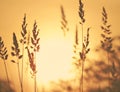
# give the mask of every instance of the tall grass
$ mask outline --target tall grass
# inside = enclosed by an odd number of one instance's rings
[[[2,37],[0,37],[0,58],[3,60],[6,74],[8,85],[9,89],[10,87],[9,80],[7,66],[6,61],[8,58],[8,53],[7,48],[6,48],[2,39]]]
[[[80,54],[80,57],[82,61],[82,69],[81,82],[81,92],[83,92],[84,84],[84,66],[86,58],[86,56],[90,50],[89,46],[88,48],[89,42],[89,32],[90,28],[88,28],[87,31],[87,36],[84,38],[82,50],[79,54]]]
[[[17,34],[13,33],[13,46],[11,48],[12,50],[11,55],[14,57],[16,57],[16,60],[11,59],[13,60],[10,61],[17,64],[18,74],[20,84],[20,88],[21,92],[23,92],[23,88],[22,83],[20,71],[20,67],[19,62],[20,64],[19,60],[22,59],[23,55],[20,55],[20,51],[19,46],[16,35]]]
[[[39,30],[36,21],[34,22],[32,32],[33,33],[27,32],[27,29],[26,16],[25,14],[23,19],[22,26],[22,27],[20,43],[22,44],[22,52],[21,52],[20,51],[19,44],[15,33],[13,33],[13,44],[11,48],[12,50],[11,55],[16,58],[11,60],[12,62],[17,64],[18,75],[19,79],[20,87],[21,92],[25,91],[23,90],[24,84],[23,86],[24,72],[24,58],[25,49],[26,47],[27,51],[31,72],[31,74],[34,79],[34,92],[37,92],[37,81],[36,79],[37,71],[36,67],[37,63],[36,55],[39,50],[40,50],[40,46],[39,41],[40,43]],[[72,57],[76,60],[75,65],[76,65],[78,70],[79,70],[79,89],[76,89],[80,92],[84,92],[84,79],[85,64],[87,56],[90,50],[89,46],[90,40],[89,35],[90,37],[90,27],[89,27],[85,29],[84,24],[85,26],[86,21],[85,17],[84,4],[82,1],[83,0],[79,0],[79,13],[81,32],[81,43],[80,43],[79,39],[79,35],[78,26],[76,26],[75,35],[74,52],[76,56]],[[101,37],[102,37],[101,44],[101,48],[105,51],[107,59],[107,64],[109,69],[107,70],[108,80],[108,88],[110,88],[110,71],[111,67],[110,66],[111,62],[110,61],[110,54],[114,52],[113,48],[112,43],[113,40],[111,36],[111,32],[110,28],[111,26],[108,22],[108,18],[107,13],[105,8],[103,6],[102,11],[102,19],[101,32],[102,30]],[[7,49],[4,45],[4,42],[2,41],[2,37],[0,37],[0,58],[2,58],[4,62],[6,75],[7,77],[8,84],[9,86],[9,81],[7,68],[6,61],[8,57]],[[63,31],[65,37],[66,35],[69,30],[68,26],[68,22],[66,18],[63,6],[60,7],[61,11],[62,18],[61,23],[61,28]],[[69,91],[73,91],[73,89],[69,84],[68,86],[66,85],[68,84],[63,82],[63,89],[65,85],[66,86],[68,87],[64,88],[67,89]],[[116,70],[114,62],[112,62],[112,68],[114,69],[112,75],[116,77],[115,73],[116,71],[114,70]],[[22,65],[20,68],[20,61],[22,58]],[[104,67],[101,67],[106,69],[106,64],[103,63]],[[98,72],[94,72],[95,70],[93,72],[97,74],[94,76],[97,77]],[[99,66],[99,68],[101,68],[100,64],[98,64]],[[104,73],[105,71],[106,70],[101,71]],[[101,91],[101,89],[99,86],[99,90]],[[89,69],[94,69],[90,67]],[[98,78],[100,82],[101,79]],[[80,46],[81,45],[81,48],[79,48]],[[86,35],[83,34],[86,33]],[[102,77],[104,76],[102,75],[101,75]],[[20,54],[21,53],[22,53],[22,55]],[[80,57],[75,57],[78,56]],[[21,68],[21,73],[20,71]],[[118,49],[120,49],[119,47]],[[119,62],[119,59],[118,60]]]
[[[81,84],[81,79],[80,75],[81,71],[81,62],[79,54],[80,50],[80,49],[79,45],[80,47],[79,40],[78,28],[76,24],[75,37],[73,48],[74,47],[73,53],[74,51],[74,56],[72,57],[74,60],[73,64],[75,65],[75,69],[78,71],[76,71],[77,73],[76,77],[77,76],[76,78],[78,78],[79,86],[78,88],[80,92],[81,90],[81,86],[80,88]]]
[[[84,38],[84,31],[83,33],[85,20],[84,13],[84,8],[83,10],[84,6],[84,5],[82,1],[83,0],[79,0],[79,16],[81,20],[80,23],[82,32],[81,37],[82,35],[82,41],[81,39],[82,45],[82,50],[79,54],[82,62],[81,66],[82,68],[81,72],[82,70],[81,79],[81,87],[80,92],[83,92],[84,91],[83,87],[84,89],[84,65],[86,58],[86,53],[87,55],[90,50],[90,48],[88,48],[89,42],[89,32],[90,28],[87,28],[87,34]]]
[[[79,37],[78,32],[78,28],[76,24],[75,38],[74,42],[75,40],[75,42],[73,46],[74,48],[73,53],[74,51],[74,56],[72,58],[76,61],[74,62],[75,66],[77,66],[78,71],[80,69],[78,69],[81,64],[79,57],[79,53],[78,55],[79,49],[79,41],[78,37],[79,39],[78,35]]]
[[[108,18],[107,13],[105,8],[103,6],[102,11],[102,21],[103,23],[101,27],[102,32],[101,36],[102,38],[101,42],[101,46],[104,51],[106,51],[106,54],[108,66],[109,67],[108,72],[108,89],[110,86],[110,56],[109,58],[110,53],[112,53],[113,52],[112,47],[112,42],[113,40],[111,36],[111,32],[110,28],[111,26],[108,22]]]
[[[29,59],[30,67],[32,71],[31,73],[34,78],[34,92],[37,92],[37,88],[36,75],[37,72],[36,67],[36,60],[37,62],[36,57],[36,53],[39,51],[40,47],[39,42],[40,38],[38,37],[39,35],[39,31],[37,28],[36,20],[33,26],[32,34],[31,41],[31,45],[29,49],[27,46],[27,50]]]
[[[24,56],[25,50],[24,52],[25,46],[27,43],[27,27],[26,18],[26,14],[25,14],[23,19],[22,28],[21,34],[22,38],[21,37],[20,42],[22,45],[22,52],[23,58],[22,56],[22,61],[21,74],[21,79],[22,85],[21,83],[22,88],[24,87],[23,84],[24,74],[23,76],[24,73],[23,72],[24,64],[23,59],[24,61]],[[21,91],[23,92],[24,90],[24,89]]]

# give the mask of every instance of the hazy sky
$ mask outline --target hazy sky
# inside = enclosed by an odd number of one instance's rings
[[[0,25],[0,34],[4,36],[4,40],[5,39],[12,36],[11,33],[14,32],[19,33],[20,30],[21,32],[21,27],[22,19],[25,12],[27,15],[28,29],[30,29],[30,31],[34,21],[35,20],[37,20],[38,25],[41,31],[41,39],[43,35],[43,37],[46,37],[56,35],[56,33],[61,32],[60,28],[61,14],[60,9],[60,5],[63,5],[65,11],[69,24],[71,31],[75,29],[75,25],[79,23],[78,9],[79,3],[78,5],[78,0],[33,0],[1,0],[0,7],[0,13],[1,11],[0,20],[1,20]],[[112,24],[111,30],[113,31],[113,34],[118,34],[119,30],[120,18],[119,19],[120,13],[120,9],[119,11],[120,5],[120,1],[118,0],[111,1],[109,0],[88,0],[83,2],[85,2],[85,16],[87,21],[86,25],[88,25],[92,27],[94,32],[92,33],[94,33],[99,30],[101,30],[97,28],[101,25],[101,9],[104,5],[108,13],[108,16],[110,24]],[[61,34],[59,33],[61,35],[62,33]],[[47,35],[49,36],[46,36]]]
[[[76,25],[77,24],[79,29],[80,29],[79,22],[80,20],[78,14],[79,4],[79,0],[0,0],[0,35],[3,39],[8,49],[10,49],[12,44],[12,33],[15,32],[19,38],[20,36],[21,26],[25,12],[27,16],[28,30],[32,30],[32,27],[35,20],[37,21],[38,27],[40,29],[41,47],[39,59],[41,60],[40,66],[41,68],[41,78],[48,80],[52,80],[57,77],[60,76],[65,76],[66,73],[68,68],[71,66],[67,65],[70,60],[71,62],[72,52],[71,54],[72,50],[73,43],[74,33]],[[99,39],[98,41],[96,41],[100,36],[100,25],[102,24],[101,19],[102,6],[104,6],[105,7],[108,14],[108,18],[109,18],[108,22],[112,25],[111,30],[113,33],[113,35],[119,35],[120,33],[119,27],[120,25],[120,0],[83,0],[85,5],[85,15],[86,21],[85,28],[89,26],[91,27],[90,39],[91,41],[92,46],[97,46],[95,45],[99,43]],[[61,18],[60,5],[63,5],[65,12],[66,18],[67,18],[70,31],[65,39],[64,39],[62,30],[60,29],[61,23],[60,25]],[[67,68],[61,68],[61,66],[65,66]],[[48,69],[49,71],[51,74],[48,73]],[[49,76],[49,79],[48,77],[44,76]]]

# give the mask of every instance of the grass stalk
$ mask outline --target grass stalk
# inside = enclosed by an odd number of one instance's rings
[[[89,42],[89,32],[90,28],[87,28],[87,34],[88,35],[84,36],[84,27],[83,27],[85,23],[84,12],[83,7],[84,9],[84,5],[82,1],[83,0],[79,0],[79,16],[81,20],[80,25],[81,23],[81,31],[82,31],[81,35],[82,39],[81,38],[82,42],[82,47],[81,45],[82,49],[81,52],[79,52],[80,57],[82,65],[81,63],[82,67],[81,65],[81,72],[82,72],[81,76],[81,80],[79,81],[81,81],[80,85],[80,89],[79,92],[83,92],[84,90],[84,67],[86,59],[86,56],[90,50],[90,48],[88,48]]]
[[[10,86],[9,83],[10,83],[9,80],[7,67],[6,62],[4,59],[4,63],[6,75],[8,84],[8,86]]]
[[[17,64],[18,74],[19,79],[20,87],[21,92],[23,92],[23,88],[21,78],[21,76],[19,64],[19,60],[24,56],[22,55],[20,55],[20,51],[19,46],[16,35],[17,34],[13,33],[13,46],[11,48],[12,50],[11,55],[14,57],[16,57],[17,61],[16,61],[12,59],[11,62],[12,62]]]
[[[21,75],[21,82],[22,92],[23,92],[23,86],[24,88],[23,83],[23,75],[24,77],[23,70],[24,65],[23,61],[24,57],[23,59],[24,55],[24,45],[23,43],[22,49],[22,53],[23,57],[22,58],[22,62]]]
[[[34,81],[34,92],[37,92],[37,85],[36,78],[36,74],[35,72]],[[33,53],[35,54],[35,58],[34,59],[35,63],[34,63],[36,66],[36,51]]]
[[[109,56],[109,52],[107,52],[107,57],[108,65],[108,69],[110,69],[110,63]],[[110,72],[108,72],[108,85],[110,88]]]
[[[84,10],[83,9],[84,5],[82,1],[83,0],[79,0],[79,16],[81,20],[80,25],[81,23],[82,35],[81,33],[82,40],[81,38],[82,42],[82,52],[80,52],[80,57],[82,62],[81,66],[82,64],[81,69],[82,67],[81,71],[82,70],[81,78],[80,82],[81,80],[80,87],[81,91],[80,89],[79,92],[83,92],[84,84],[83,85],[84,81],[84,74],[83,76],[84,72],[84,67],[85,57],[83,56],[85,56],[83,44],[84,44],[83,38],[84,40],[83,35],[84,37],[83,30],[83,25],[85,22],[84,14]]]
[[[6,75],[8,86],[10,89],[9,77],[8,76],[8,72],[7,68],[6,61],[8,58],[8,53],[6,52],[8,52],[6,47],[4,46],[4,42],[2,41],[2,37],[0,37],[0,58],[3,59],[5,69]]]
[[[81,90],[80,92],[83,92],[84,83],[83,85],[84,81],[84,78],[83,80],[84,76],[83,73],[84,75],[84,60],[82,60],[82,69],[81,82],[81,88],[80,86]],[[82,35],[81,33],[82,37],[82,45],[83,43],[83,24],[81,24],[82,30]],[[83,44],[82,47],[83,49]]]
[[[107,72],[108,78],[108,87],[110,90],[110,70],[109,72],[110,68],[110,56],[109,58],[110,53],[111,53],[115,50],[112,50],[112,42],[113,40],[111,36],[110,37],[111,33],[111,32],[110,28],[111,26],[112,25],[108,24],[108,18],[107,13],[105,8],[103,6],[102,11],[102,21],[103,23],[101,27],[102,32],[101,36],[102,38],[101,43],[101,47],[105,52],[106,50],[107,56],[106,54],[107,59],[108,69],[108,74]]]
[[[17,63],[17,67],[19,80],[21,89],[20,88],[21,92],[23,92],[23,89],[22,86],[23,88],[22,83],[20,72],[20,70],[19,63]]]
[[[27,27],[26,18],[26,14],[25,14],[23,19],[22,28],[21,34],[22,38],[21,37],[20,42],[22,45],[22,52],[23,58],[22,56],[22,61],[21,74],[21,81],[22,85],[21,83],[22,89],[24,86],[23,87],[24,82],[23,84],[24,75],[23,71],[24,65],[24,54],[25,52],[24,51],[25,47],[24,47],[27,41],[26,42],[27,38],[26,36],[27,34]],[[23,89],[21,90],[23,91]]]
[[[39,51],[40,47],[39,42],[40,38],[38,37],[39,33],[39,29],[38,31],[37,27],[36,20],[33,26],[32,35],[31,40],[31,44],[30,48],[26,47],[28,54],[29,61],[31,70],[32,70],[32,73],[31,73],[34,78],[34,92],[37,92],[37,87],[36,74],[37,73],[36,68],[36,61],[37,63],[36,58],[36,53]]]
[[[81,86],[81,92],[83,92],[84,84],[84,61],[82,61],[82,69],[81,82],[82,85]]]
[[[72,58],[74,59],[74,63],[75,67],[78,71],[77,70],[78,73],[76,74],[79,74],[78,76],[80,76],[80,69],[81,69],[80,65],[81,67],[81,64],[79,56],[79,50],[80,52],[79,45],[79,41],[78,28],[76,24],[75,37],[74,43],[73,46],[74,48],[73,53],[74,51],[74,56]],[[81,83],[81,79],[79,79],[79,89],[78,87],[79,92],[81,91],[81,87],[80,89]],[[80,78],[81,77],[79,77],[79,78]]]

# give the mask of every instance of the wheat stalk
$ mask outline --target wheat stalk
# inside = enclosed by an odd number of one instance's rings
[[[21,37],[20,42],[22,45],[22,53],[23,57],[22,58],[22,63],[21,74],[21,78],[22,86],[21,84],[22,88],[24,87],[23,84],[23,75],[24,77],[23,73],[23,69],[24,65],[23,61],[24,57],[24,48],[27,41],[27,36],[26,38],[27,32],[27,27],[26,18],[26,14],[25,14],[23,19],[22,28],[21,34],[22,38]],[[22,91],[23,92],[23,88]]]
[[[82,61],[82,69],[81,82],[81,92],[83,92],[84,84],[84,65],[86,58],[86,56],[90,50],[89,46],[88,48],[89,44],[89,32],[90,28],[88,28],[87,31],[87,36],[84,37],[84,40],[82,44],[83,44],[82,49],[82,50],[79,54]]]
[[[8,53],[7,48],[6,48],[2,39],[2,37],[0,37],[0,58],[3,59],[5,68],[6,75],[8,84],[9,89],[10,87],[9,80],[7,67],[6,61],[8,58]]]
[[[37,73],[36,66],[36,53],[39,51],[40,47],[39,42],[40,38],[38,37],[39,33],[39,29],[38,31],[37,26],[36,20],[33,26],[32,35],[31,40],[31,44],[30,48],[26,47],[27,49],[29,59],[30,67],[32,71],[31,75],[32,74],[33,77],[34,75],[34,92],[37,92],[37,88],[36,77],[36,71]],[[30,51],[30,49],[31,49],[31,50]]]
[[[82,36],[81,34],[82,38],[82,45],[83,43],[83,25],[85,21],[84,14],[84,10],[83,9],[84,5],[82,1],[80,0],[79,1],[79,16],[81,20],[80,25],[81,23],[82,31]],[[83,75],[84,65],[84,61],[82,59],[82,73],[80,83],[79,92],[83,92]],[[82,47],[83,49],[83,44]]]
[[[83,92],[83,88],[84,88],[84,63],[85,63],[86,55],[90,51],[90,48],[88,48],[88,45],[89,45],[89,30],[90,30],[90,28],[87,28],[87,36],[84,37],[84,35],[83,34],[85,33],[83,31],[84,29],[83,29],[83,26],[86,20],[85,20],[85,17],[84,16],[85,14],[84,14],[84,9],[83,8],[84,8],[84,5],[83,3],[82,0],[79,0],[79,16],[81,20],[80,24],[81,24],[82,32],[81,36],[82,36],[82,51],[81,52],[79,52],[80,57],[82,62],[81,64],[82,64],[82,75],[81,75],[81,80],[80,81],[81,81],[81,84],[80,85],[81,87],[79,89],[80,92]],[[84,37],[84,38],[83,37]]]
[[[21,92],[23,92],[22,84],[21,77],[19,64],[19,60],[24,56],[22,55],[20,55],[20,51],[19,46],[16,35],[17,34],[13,33],[13,46],[11,47],[12,51],[11,54],[12,56],[17,58],[17,60],[16,61],[12,59],[11,62],[16,63],[17,64],[18,72],[19,79],[21,90]]]
[[[107,13],[104,7],[102,9],[102,21],[103,23],[101,27],[102,32],[101,37],[104,39],[102,40],[101,41],[101,48],[106,51],[107,55],[107,60],[109,69],[110,69],[109,65],[110,67],[110,63],[109,54],[113,52],[112,47],[112,42],[113,40],[111,36],[110,37],[111,33],[111,32],[110,28],[111,26],[112,25],[108,24],[108,18]],[[108,71],[108,85],[110,88],[110,74]]]

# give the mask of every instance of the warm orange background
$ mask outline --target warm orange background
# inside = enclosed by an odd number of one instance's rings
[[[20,36],[21,26],[23,19],[24,14],[25,12],[27,16],[28,30],[31,30],[35,19],[37,21],[38,27],[40,30],[40,36],[41,40],[40,41],[41,49],[38,55],[37,61],[38,59],[38,79],[41,83],[45,83],[51,80],[56,80],[60,78],[67,78],[72,76],[70,73],[72,58],[72,53],[74,37],[74,33],[76,25],[76,23],[79,27],[78,28],[80,31],[80,27],[79,23],[80,19],[78,15],[79,5],[79,0],[1,0],[0,3],[0,37],[1,35],[4,41],[4,42],[8,49],[10,55],[10,51],[12,43],[12,34],[14,31],[17,35],[19,39]],[[115,35],[119,35],[120,33],[119,26],[120,28],[120,0],[111,0],[113,1],[107,0],[86,0],[84,1],[85,7],[84,6],[85,11],[85,15],[86,21],[85,28],[89,26],[91,27],[90,38],[90,47],[96,47],[99,42],[100,32],[100,25],[102,24],[101,19],[102,6],[104,6],[105,7],[108,14],[109,22],[112,25],[111,30],[114,36]],[[69,28],[70,30],[66,37],[64,38],[62,30],[60,29],[61,23],[60,25],[61,17],[60,5],[63,5],[65,12],[66,17],[68,21]],[[16,76],[17,76],[16,72],[13,72],[17,69],[15,64],[11,64],[10,60],[8,60],[8,66],[11,80],[14,80],[14,82],[17,86],[17,80]],[[5,76],[1,70],[5,69],[0,61],[0,75]]]

